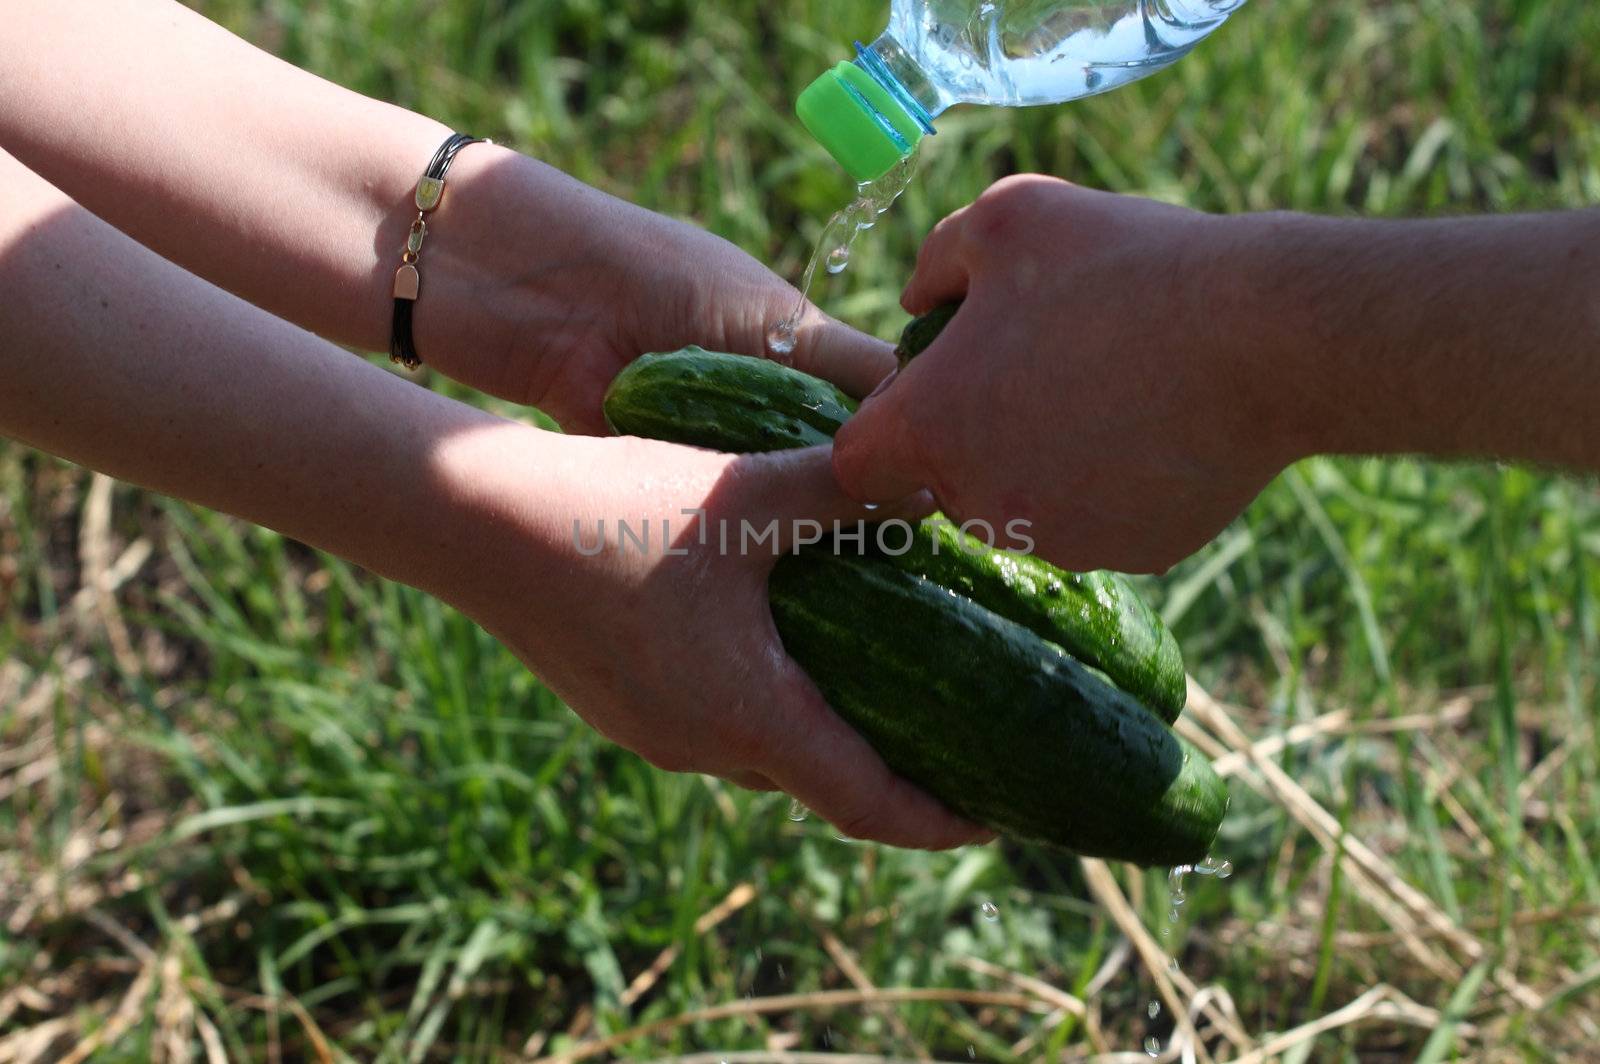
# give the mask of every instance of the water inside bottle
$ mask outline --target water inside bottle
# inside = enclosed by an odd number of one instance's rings
[[[888,31],[925,73],[942,106],[929,109],[931,114],[960,102],[1018,106],[1060,102],[1108,91],[1161,69],[1185,55],[1245,0],[983,0],[900,0],[893,5]]]

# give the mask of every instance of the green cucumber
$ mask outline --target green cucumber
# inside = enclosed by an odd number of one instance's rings
[[[1228,804],[1227,790],[1204,757],[1128,695],[1024,627],[922,577],[878,563],[876,559],[816,550],[781,558],[768,585],[774,620],[787,650],[811,676],[830,705],[871,743],[890,767],[966,817],[1011,835],[1092,856],[1166,866],[1195,862],[1207,855]]]
[[[890,766],[963,815],[1007,833],[1089,855],[1160,865],[1194,862],[1206,854],[1227,807],[1227,789],[1202,756],[1164,726],[1182,705],[1183,666],[1171,636],[1122,578],[1110,573],[1068,574],[1031,557],[992,550],[944,522],[919,525],[908,550],[896,557],[881,543],[872,553],[852,555],[821,546],[779,559],[768,586],[774,620],[786,648],[840,715],[865,736]],[[607,421],[618,431],[731,451],[771,450],[825,442],[853,411],[853,403],[827,384],[776,363],[691,349],[643,357],[620,374],[604,400]]]
[[[938,306],[924,315],[915,318],[904,327],[895,354],[902,368],[929,346],[938,336],[961,307],[961,302],[957,301]]]
[[[614,379],[604,398],[604,413],[612,431],[729,452],[753,453],[814,446],[830,442],[837,428],[855,411],[857,403],[829,382],[768,360],[718,353],[691,346],[674,352],[646,354],[633,361]]]
[[[885,563],[934,581],[1035,632],[1105,674],[1169,723],[1181,712],[1186,699],[1183,662],[1175,639],[1122,575],[1105,572],[1073,574],[1030,555],[994,549],[936,516],[918,526],[903,554],[876,553]],[[768,451],[826,443],[856,408],[854,402],[829,383],[769,360],[714,353],[693,346],[680,352],[644,355],[619,373],[603,401],[607,421],[615,431],[732,452]]]
[[[1123,575],[1104,571],[1077,573],[1064,571],[1030,554],[989,548],[979,538],[962,532],[947,520],[933,518],[923,522],[905,554],[888,561],[959,594],[1057,644],[1080,661],[1099,670],[1170,724],[1181,713],[1187,698],[1184,663],[1175,638]]]

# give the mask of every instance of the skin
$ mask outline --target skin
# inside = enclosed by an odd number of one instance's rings
[[[0,0],[0,146],[94,213],[184,268],[320,336],[364,350],[388,350],[393,278],[415,210],[410,201],[422,167],[451,130],[432,119],[344,90],[261,51],[179,4],[166,0],[28,2]],[[798,293],[756,261],[719,237],[617,199],[508,148],[479,144],[463,150],[449,172],[444,202],[430,214],[420,267],[424,288],[413,317],[416,348],[430,367],[491,394],[542,408],[570,431],[604,433],[599,398],[617,370],[640,353],[688,345],[761,356],[766,326],[793,311]],[[794,363],[860,396],[893,366],[888,347],[808,307],[798,329]]]
[[[750,787],[787,790],[850,836],[937,849],[988,837],[891,772],[863,740],[830,711],[776,637],[764,591],[774,554],[702,547],[682,511],[703,509],[708,520],[860,520],[862,508],[837,491],[826,449],[742,458],[649,441],[547,433],[441,397],[344,352],[314,333],[358,347],[387,347],[392,279],[419,169],[448,131],[437,123],[347,92],[281,63],[165,0],[0,6],[0,147],[0,434],[121,478],[255,521],[440,597],[484,625],[598,730],[664,768],[715,774]],[[641,352],[693,343],[759,353],[765,322],[794,306],[795,291],[720,239],[613,199],[509,150],[475,144],[460,155],[423,252],[416,346],[430,365],[489,392],[542,406],[574,431],[600,430],[599,398],[616,369]],[[860,391],[891,362],[883,347],[812,311],[802,323],[797,363]],[[680,553],[578,549],[578,534],[620,520],[671,522]]]
[[[876,392],[835,438],[834,467],[843,488],[858,500],[890,499],[926,486],[953,520],[1027,520],[1039,554],[1069,569],[1161,572],[1207,543],[1288,464],[1314,454],[1413,454],[1443,458],[1496,458],[1591,472],[1600,464],[1600,212],[1410,221],[1371,221],[1276,213],[1222,217],[1030,175],[1004,179],[929,233],[902,303],[914,315],[960,298],[963,307],[935,342]]]

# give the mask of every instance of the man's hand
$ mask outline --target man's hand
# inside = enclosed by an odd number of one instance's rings
[[[956,299],[965,303],[938,340],[869,400],[837,436],[834,467],[844,490],[862,501],[890,500],[927,486],[953,521],[984,520],[998,530],[1017,517],[1028,521],[1039,554],[1069,569],[1164,570],[1214,537],[1295,455],[1292,443],[1276,434],[1257,375],[1214,320],[1229,282],[1226,220],[1143,199],[1086,190],[1055,179],[1025,175],[998,182],[970,206],[941,221],[926,240],[902,303],[915,315]]]

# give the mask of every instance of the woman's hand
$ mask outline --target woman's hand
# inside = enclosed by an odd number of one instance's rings
[[[254,48],[175,0],[132,0],[114,5],[12,4],[0,45],[0,141],[25,164],[113,225],[187,270],[323,337],[372,352],[389,350],[394,276],[412,219],[414,187],[426,161],[451,131],[439,122],[343,89]],[[428,216],[414,319],[415,347],[425,363],[478,389],[545,409],[570,431],[601,432],[600,396],[618,368],[641,353],[692,344],[750,355],[763,354],[765,328],[790,314],[799,300],[795,290],[725,240],[617,199],[507,148],[478,143],[463,150],[449,171],[443,203]],[[800,324],[795,364],[863,395],[893,366],[887,347],[810,310]]]
[[[462,152],[450,174],[446,197],[430,227],[423,263],[425,294],[416,307],[417,347],[432,366],[460,381],[499,396],[541,408],[570,432],[604,433],[600,399],[615,373],[639,354],[695,344],[715,350],[761,357],[768,327],[791,314],[800,299],[795,289],[731,243],[701,229],[619,200],[513,151],[475,145]],[[894,367],[889,345],[855,331],[808,305],[798,327],[794,363],[858,396],[869,391]]]
[[[837,491],[826,449],[736,457],[635,438],[594,439],[559,436],[501,422],[447,440],[436,460],[445,481],[456,485],[448,519],[453,553],[447,582],[434,588],[485,625],[598,731],[664,769],[714,774],[751,788],[786,790],[848,835],[904,846],[944,848],[989,837],[889,770],[869,745],[830,709],[779,640],[768,605],[767,578],[778,553],[770,541],[741,548],[741,526],[760,532],[775,521],[784,539],[799,520],[856,522],[865,512]],[[646,543],[619,536],[619,520]]]

